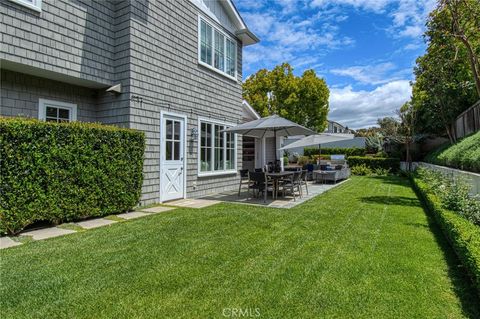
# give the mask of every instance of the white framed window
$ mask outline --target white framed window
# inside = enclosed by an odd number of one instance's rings
[[[42,0],[10,0],[10,1],[18,4],[29,8],[36,11],[41,12],[42,2]]]
[[[237,149],[236,134],[224,132],[222,131],[230,126],[227,123],[217,122],[205,119],[199,119],[199,136],[198,151],[199,155],[198,160],[198,172],[200,176],[205,175],[215,175],[219,174],[232,173],[236,172],[237,162]]]
[[[199,16],[199,28],[198,26],[199,40],[198,53],[199,63],[232,79],[237,80],[237,73],[236,69],[237,61],[237,56],[236,52],[237,48],[237,42],[219,29],[209,23],[203,18]]]
[[[67,122],[76,121],[77,117],[77,104],[67,103],[58,101],[43,99],[39,99],[39,106],[38,119],[49,122]]]

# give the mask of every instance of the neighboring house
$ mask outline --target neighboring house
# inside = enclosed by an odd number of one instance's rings
[[[144,131],[147,139],[142,194],[142,204],[188,197],[196,197],[237,187],[237,172],[242,166],[242,142],[240,137],[222,132],[223,128],[243,122],[242,91],[242,47],[260,41],[247,27],[232,2],[228,0],[168,0],[102,1],[74,0],[70,1],[50,0],[0,0],[2,43],[0,50],[1,82],[0,116],[26,116],[48,121],[85,121],[106,123]]]
[[[327,133],[351,133],[351,130],[337,122],[329,120],[327,120],[327,127],[324,132]]]

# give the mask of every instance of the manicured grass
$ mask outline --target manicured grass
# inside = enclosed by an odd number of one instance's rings
[[[206,318],[223,317],[223,308],[249,309],[253,315],[258,308],[261,318],[446,318],[479,317],[479,300],[459,263],[438,229],[424,213],[407,180],[396,177],[356,177],[339,187],[291,210],[274,209],[230,204],[221,204],[200,210],[181,209],[60,238],[26,244],[22,246],[1,251],[0,312],[3,318],[37,317],[42,318],[68,317],[73,318]]]

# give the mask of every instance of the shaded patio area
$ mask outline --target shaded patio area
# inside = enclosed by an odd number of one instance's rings
[[[261,206],[265,206],[275,208],[286,208],[286,209],[294,207],[298,205],[346,182],[349,180],[345,180],[334,184],[321,184],[312,182],[308,182],[308,196],[304,190],[303,197],[296,197],[296,201],[292,196],[288,196],[283,197],[279,195],[277,199],[272,198],[271,194],[268,195],[265,203],[263,200],[263,195],[257,198],[252,195],[252,190],[249,197],[246,187],[242,188],[241,195],[238,197],[238,189],[230,191],[215,194],[211,194],[201,198],[201,199],[206,200],[218,201],[252,205]]]

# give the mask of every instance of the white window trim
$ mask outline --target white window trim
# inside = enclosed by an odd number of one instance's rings
[[[198,38],[198,63],[203,66],[220,74],[228,78],[238,82],[238,45],[237,41],[222,30],[213,23],[208,19],[201,15],[198,15],[198,28],[197,32]],[[214,67],[215,46],[215,42],[214,35],[215,31],[217,31],[221,34],[227,39],[231,40],[235,45],[235,75],[233,76],[229,75],[229,74]],[[201,22],[202,20],[211,26],[212,30],[212,66],[206,63],[201,60]],[[224,66],[226,69],[226,45],[226,41],[224,41]]]
[[[238,137],[236,133],[234,133],[234,152],[235,164],[233,169],[218,171],[210,171],[206,172],[201,170],[201,122],[215,125],[222,125],[226,127],[228,126],[231,127],[236,125],[236,124],[229,122],[214,120],[207,118],[198,117],[198,127],[197,156],[197,173],[199,177],[215,176],[222,175],[228,175],[237,173],[238,161]],[[224,141],[223,150],[224,166],[226,161],[226,149],[227,151],[226,142],[226,132],[224,132]],[[213,133],[211,137],[212,141],[212,163],[214,160],[214,139],[215,137]]]
[[[54,107],[65,108],[70,110],[70,116],[69,120],[72,122],[77,120],[77,105],[75,104],[58,101],[52,100],[43,99],[39,99],[38,119],[44,121],[46,120],[46,109],[47,105],[50,105]]]
[[[42,12],[42,0],[33,0],[33,3],[29,3],[25,1],[21,0],[10,0],[10,1],[38,12]]]

